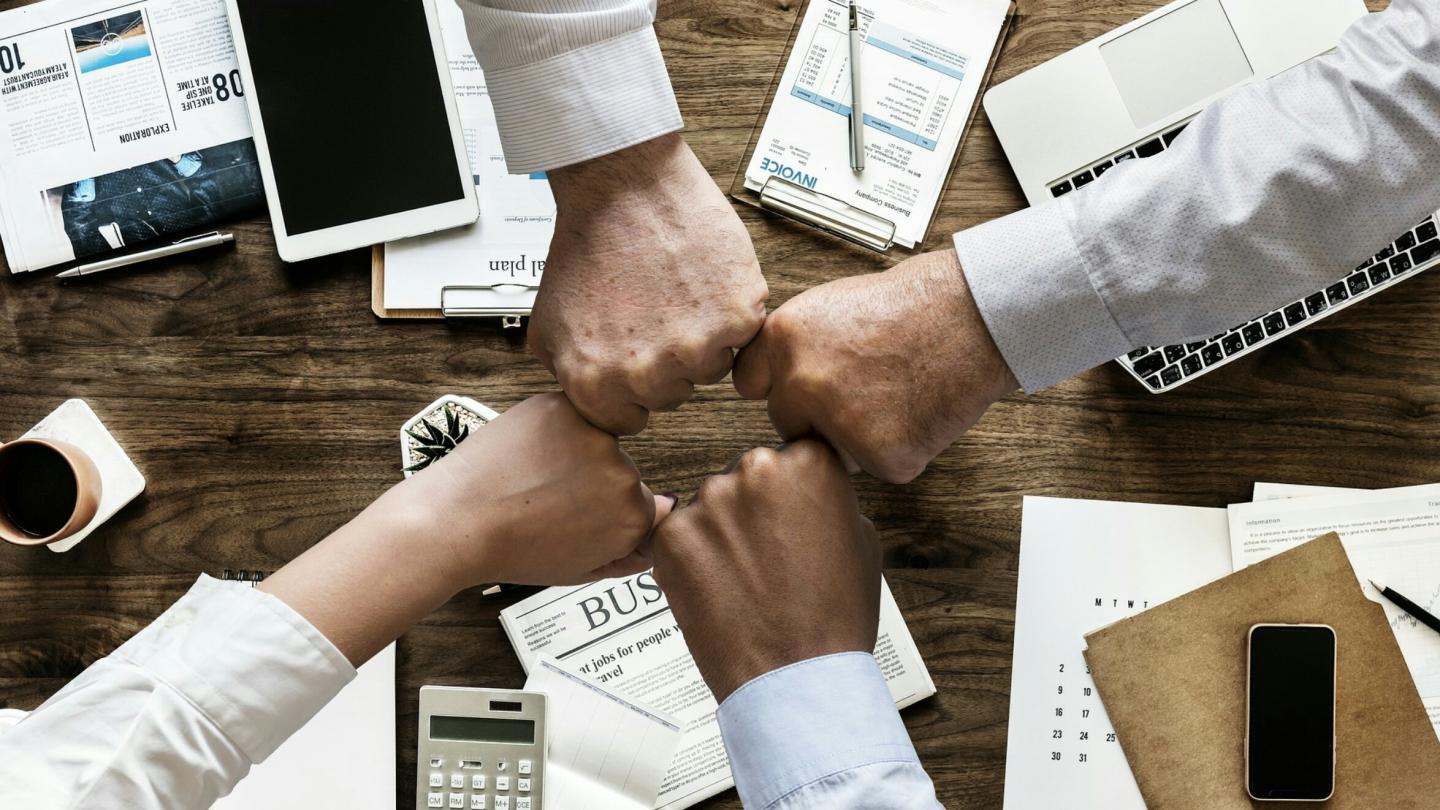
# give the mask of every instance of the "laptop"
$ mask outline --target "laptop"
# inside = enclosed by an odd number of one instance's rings
[[[1041,205],[1084,187],[1121,161],[1151,157],[1166,150],[1207,104],[1250,82],[1261,81],[1333,48],[1344,30],[1368,12],[1362,0],[1177,0],[990,89],[983,104],[1030,205]],[[1117,361],[1152,393],[1166,392],[1440,262],[1440,240],[1433,215],[1400,235],[1384,249],[1322,289],[1214,336],[1169,346],[1142,347]]]

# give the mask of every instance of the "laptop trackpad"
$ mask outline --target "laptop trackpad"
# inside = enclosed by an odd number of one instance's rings
[[[1218,0],[1196,0],[1101,46],[1101,55],[1136,127],[1146,128],[1176,111],[1252,76],[1253,72]]]

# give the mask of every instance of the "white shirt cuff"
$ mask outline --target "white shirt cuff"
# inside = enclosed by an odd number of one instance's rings
[[[743,805],[748,808],[766,808],[790,794],[829,776],[880,763],[920,764],[877,662],[870,653],[853,652],[819,657],[778,669],[752,680],[730,695],[718,709],[717,716]]]
[[[1064,199],[1027,209],[955,234],[956,252],[975,302],[1001,354],[1025,391],[1033,393],[1136,348],[1117,323],[1086,267],[1069,222],[1069,200]]]
[[[113,655],[152,674],[192,702],[256,764],[265,759],[337,694],[357,673],[345,657],[317,630],[280,599],[244,583],[219,581],[203,575],[191,590],[158,619],[118,649]]]
[[[485,71],[509,173],[522,174],[551,170],[603,156],[681,129],[683,124],[653,28],[647,27],[539,61]]]

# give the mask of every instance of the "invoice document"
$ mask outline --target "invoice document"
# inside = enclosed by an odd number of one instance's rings
[[[911,249],[925,237],[1008,13],[1009,0],[869,0],[858,5],[863,42],[861,61],[861,107],[865,128],[865,170],[853,173],[849,159],[849,118],[851,111],[848,5],[840,0],[810,0],[745,177],[745,188],[758,192],[772,175],[896,223],[895,242]]]
[[[530,289],[525,305],[532,303],[542,275],[555,220],[556,206],[545,174],[511,175],[507,170],[485,78],[468,41],[464,17],[455,0],[440,0],[437,6],[459,114],[481,212],[477,223],[385,245],[384,305],[389,309],[441,309],[442,288],[506,285]],[[497,294],[495,304],[505,295]]]
[[[1023,509],[1004,801],[1007,810],[1063,807],[1069,810],[1144,810],[1144,803],[1083,657],[1084,634],[1183,594],[1232,572],[1224,509],[1027,497]]]
[[[1272,485],[1266,488],[1270,500],[1229,506],[1229,529],[1235,570],[1239,570],[1330,531],[1338,532],[1366,596],[1383,607],[1436,732],[1440,736],[1440,636],[1379,595],[1368,581],[1373,579],[1400,592],[1433,613],[1440,612],[1440,485],[1427,485],[1375,491],[1331,492],[1316,496],[1287,498]]]

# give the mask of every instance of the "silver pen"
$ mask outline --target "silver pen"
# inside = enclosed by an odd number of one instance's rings
[[[234,242],[234,233],[223,234],[215,231],[185,238],[166,246],[112,258],[76,267],[58,274],[57,278],[66,279],[79,277],[132,265],[155,259],[167,257]]]
[[[864,133],[864,120],[861,104],[861,83],[860,60],[862,41],[858,21],[858,10],[854,0],[849,0],[849,47],[850,51],[851,105],[849,128],[850,164],[853,171],[860,172],[865,168]]]

